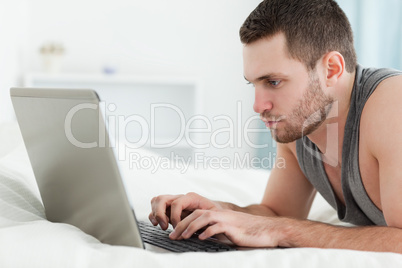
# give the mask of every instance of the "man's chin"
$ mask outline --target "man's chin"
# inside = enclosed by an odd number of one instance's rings
[[[296,140],[285,139],[281,139],[277,137],[274,137],[274,139],[277,143],[286,144],[290,143],[295,141]]]
[[[303,134],[299,133],[291,133],[287,132],[283,133],[278,133],[278,130],[271,130],[271,135],[276,142],[283,144],[285,144],[293,142],[301,138]]]

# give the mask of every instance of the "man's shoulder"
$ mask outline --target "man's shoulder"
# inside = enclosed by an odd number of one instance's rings
[[[394,130],[395,132],[399,124],[402,128],[402,118],[400,117],[402,113],[402,107],[401,103],[402,95],[402,75],[390,77],[382,81],[367,101],[364,107],[361,118],[360,127],[361,135],[368,136],[367,142],[381,143],[381,140],[386,139]]]
[[[363,114],[368,114],[372,116],[382,112],[382,111],[387,110],[400,109],[400,98],[398,98],[402,96],[402,75],[397,75],[385,79],[379,83],[375,90],[368,100],[364,107]]]

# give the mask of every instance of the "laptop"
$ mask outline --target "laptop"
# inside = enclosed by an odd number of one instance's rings
[[[35,176],[45,210],[46,216],[49,221],[71,224],[105,244],[136,247],[159,252],[211,251],[215,252],[234,250],[234,248],[210,239],[201,242],[196,236],[188,240],[173,241],[168,238],[169,231],[165,231],[146,222],[138,222],[133,209],[129,202],[114,151],[102,116],[98,94],[94,90],[83,89],[11,88],[10,93],[16,116]]]

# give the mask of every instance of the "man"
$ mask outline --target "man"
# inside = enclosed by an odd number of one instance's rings
[[[170,239],[186,239],[198,230],[204,228],[199,238],[205,239],[216,234],[223,234],[238,246],[261,247],[310,247],[356,249],[360,250],[402,252],[402,172],[400,168],[402,161],[402,121],[398,118],[402,113],[402,77],[400,72],[387,69],[364,69],[356,63],[351,27],[344,13],[334,0],[265,0],[247,18],[240,30],[240,36],[243,44],[244,70],[245,79],[255,86],[254,110],[259,113],[275,140],[279,142],[276,156],[285,159],[286,168],[273,167],[261,204],[239,207],[234,204],[210,200],[193,193],[175,196],[167,195],[152,198],[152,211],[149,216],[151,222],[166,229],[169,222],[175,227]],[[340,227],[306,220],[317,189],[336,210],[340,220],[353,223],[357,227]]]

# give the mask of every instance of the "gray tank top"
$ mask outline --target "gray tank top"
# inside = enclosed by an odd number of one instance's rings
[[[389,77],[402,74],[402,72],[390,69],[373,69],[375,68],[364,69],[358,64],[356,71],[354,86],[352,91],[350,108],[345,126],[343,143],[341,181],[343,193],[345,201],[345,205],[338,199],[331,186],[324,168],[319,150],[306,136],[296,141],[297,158],[302,171],[311,183],[324,198],[338,213],[338,218],[342,221],[351,223],[357,225],[387,225],[382,211],[376,207],[367,194],[363,185],[361,178],[359,166],[359,141],[360,119],[365,104],[380,82]]]

